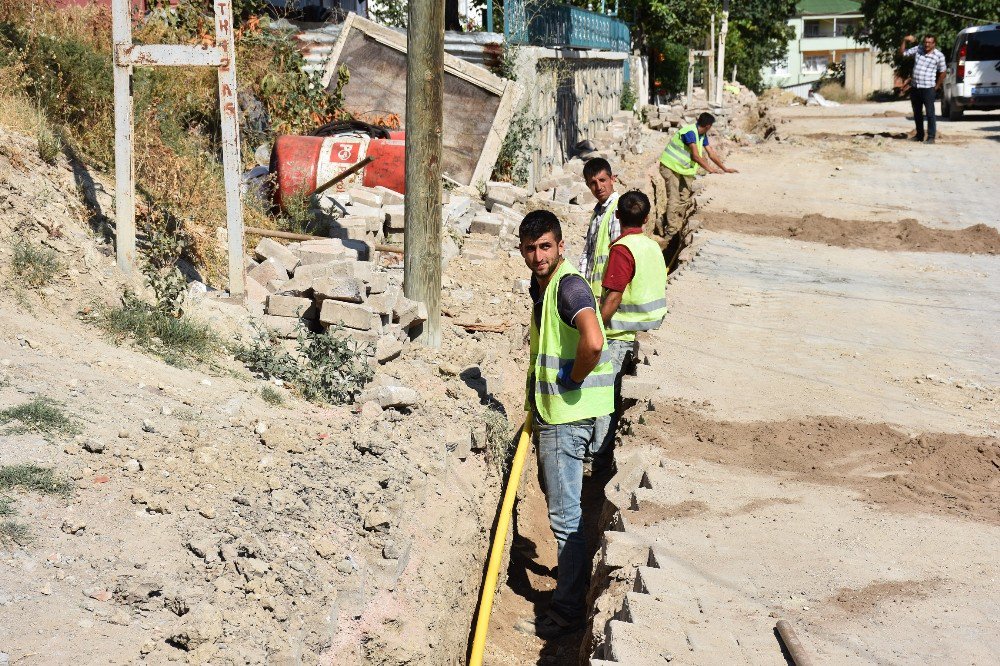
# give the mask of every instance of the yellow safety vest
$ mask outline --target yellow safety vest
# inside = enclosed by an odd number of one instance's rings
[[[609,205],[602,218],[598,230],[593,255],[590,261],[591,268],[585,277],[590,284],[595,297],[599,299],[602,292],[602,284],[608,261],[610,248],[610,222],[615,213],[619,198],[613,194],[614,201]]]
[[[623,245],[629,249],[635,262],[635,274],[623,293],[620,306],[612,318],[607,330],[608,339],[630,341],[635,339],[637,331],[652,330],[659,327],[667,311],[665,295],[667,271],[662,252],[658,244],[647,236],[637,233],[621,237],[613,245]]]
[[[680,127],[667,144],[661,155],[660,163],[679,175],[692,176],[696,174],[698,165],[693,159],[683,141],[683,135],[689,131],[694,132],[696,139],[695,145],[700,157],[704,152],[703,148],[707,141],[707,137],[698,134],[697,125],[693,123],[688,125]]]
[[[614,409],[614,385],[615,377],[605,338],[600,362],[586,378],[579,389],[570,389],[558,383],[557,378],[560,367],[573,364],[580,336],[579,331],[563,322],[558,311],[558,285],[563,277],[580,273],[564,259],[544,291],[540,327],[535,325],[535,317],[531,316],[529,387],[533,382],[535,408],[539,416],[548,424],[562,424],[610,414]],[[526,410],[532,406],[526,403]]]

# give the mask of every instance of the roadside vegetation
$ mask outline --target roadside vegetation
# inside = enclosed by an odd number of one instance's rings
[[[60,260],[56,251],[19,237],[13,244],[10,268],[11,273],[19,285],[31,288],[39,288],[49,285],[64,269],[64,265]]]
[[[48,437],[69,436],[79,433],[79,428],[74,419],[67,415],[60,405],[54,401],[44,397],[40,397],[23,404],[10,407],[0,411],[0,425],[5,425],[4,434],[40,433]]]
[[[308,400],[316,403],[342,404],[352,402],[374,377],[374,370],[369,364],[365,346],[335,333],[316,333],[303,329],[299,331],[294,352],[288,351],[274,334],[266,329],[259,329],[253,339],[247,344],[238,345],[235,351],[236,358],[245,364],[248,369],[264,379],[279,379],[286,382]],[[261,390],[262,399],[272,404],[282,404],[281,394],[267,386]]]
[[[32,464],[0,465],[0,543],[12,542],[22,546],[30,543],[32,539],[30,528],[16,519],[15,499],[8,493],[15,491],[24,491],[45,494],[67,496],[72,487],[69,482],[56,476],[53,470]]]

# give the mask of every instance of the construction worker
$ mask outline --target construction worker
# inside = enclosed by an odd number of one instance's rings
[[[556,587],[548,610],[530,621],[519,623],[519,627],[547,639],[579,631],[586,622],[585,602],[590,569],[583,532],[581,499],[584,455],[593,436],[596,419],[609,415],[614,406],[613,365],[603,358],[608,352],[603,326],[597,314],[595,297],[586,281],[565,258],[560,220],[552,212],[537,210],[525,216],[519,227],[520,252],[532,273],[530,291],[533,304],[530,331],[530,366],[528,372],[526,409],[530,411],[551,528],[557,541],[558,563]]]
[[[602,158],[592,158],[585,163],[583,171],[584,180],[597,202],[592,214],[585,241],[585,246],[579,262],[580,271],[590,284],[596,299],[601,295],[601,284],[606,266],[611,239],[617,237],[620,231],[614,212],[618,198],[615,188],[616,178],[608,161]]]
[[[615,375],[615,409],[610,415],[597,419],[591,453],[594,474],[600,476],[611,472],[613,468],[613,448],[615,433],[621,412],[621,379],[626,369],[630,368],[635,357],[637,331],[652,330],[659,327],[667,311],[665,296],[667,272],[663,254],[658,243],[641,232],[651,209],[649,198],[640,191],[630,191],[620,196],[616,212],[621,228],[621,235],[614,240],[610,248],[608,265],[603,282],[603,295],[601,301],[601,316],[606,332],[609,354]]]
[[[707,134],[714,124],[715,117],[704,111],[694,123],[680,127],[671,138],[661,154],[659,171],[667,187],[668,199],[666,229],[658,222],[656,231],[665,244],[664,252],[668,269],[672,269],[681,250],[686,222],[693,210],[693,181],[699,165],[710,174],[737,173],[735,169],[728,168],[710,145]]]

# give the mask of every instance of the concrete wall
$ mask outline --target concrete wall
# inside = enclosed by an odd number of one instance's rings
[[[524,89],[520,110],[534,122],[536,138],[530,168],[530,185],[549,174],[554,166],[559,166],[572,156],[572,147],[578,142],[603,130],[612,122],[614,114],[620,110],[622,89],[625,80],[624,63],[629,54],[595,51],[522,47],[518,55],[518,81]],[[637,87],[640,105],[646,102],[646,65],[630,63],[630,77],[635,85],[637,74],[642,87]],[[632,57],[641,63],[644,58]]]
[[[845,89],[860,97],[866,97],[877,91],[894,89],[895,83],[895,74],[890,64],[878,62],[876,53],[869,51],[868,52],[847,54],[845,61]]]

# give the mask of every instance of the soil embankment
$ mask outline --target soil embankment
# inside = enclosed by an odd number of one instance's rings
[[[752,213],[738,213],[714,211],[706,211],[701,214],[706,228],[716,231],[727,231],[766,236],[774,236],[847,248],[865,248],[890,251],[948,252],[963,254],[1000,254],[1000,231],[984,224],[977,224],[957,230],[932,228],[923,225],[914,219],[891,222],[837,219],[819,214],[808,214],[801,217]]]

